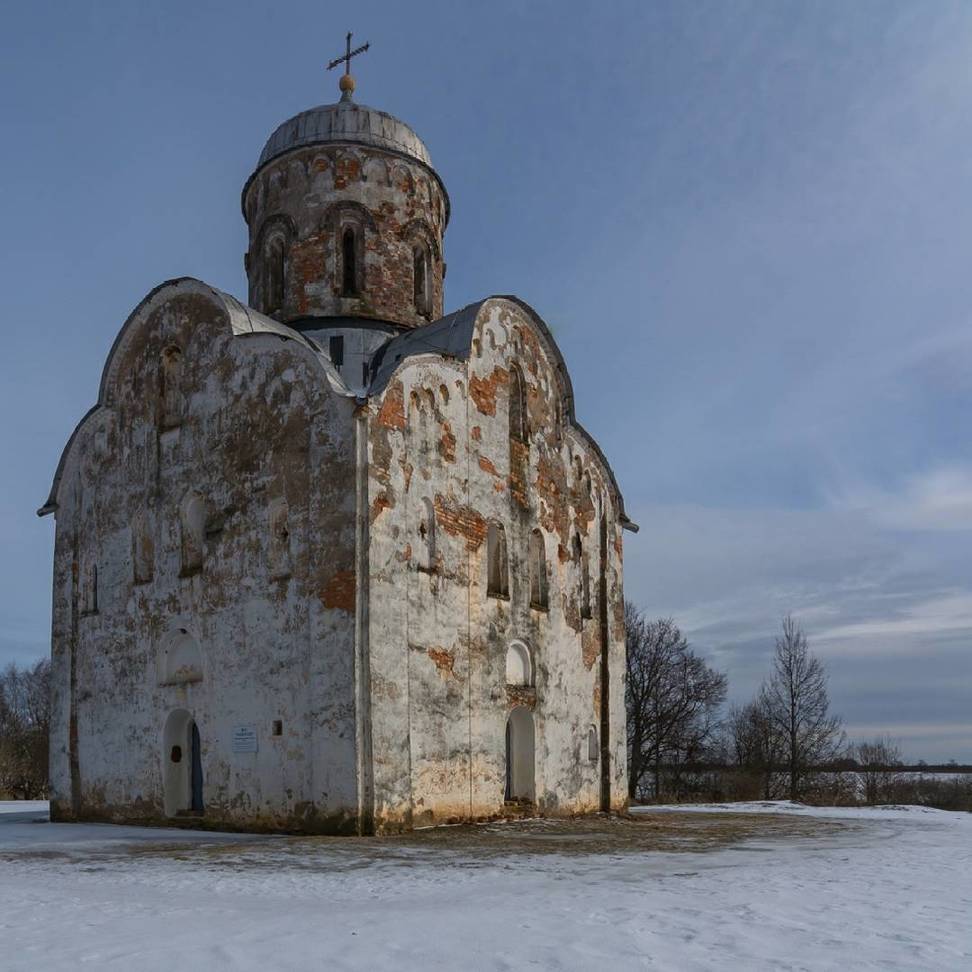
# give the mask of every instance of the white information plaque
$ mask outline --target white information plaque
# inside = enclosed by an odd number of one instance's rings
[[[232,732],[232,753],[254,753],[258,752],[257,733],[256,728],[252,726],[235,726]]]

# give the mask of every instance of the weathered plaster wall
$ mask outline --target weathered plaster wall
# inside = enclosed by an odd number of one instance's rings
[[[428,355],[407,358],[372,408],[369,449],[370,571],[369,640],[376,822],[383,830],[500,814],[504,804],[506,719],[515,704],[532,709],[536,732],[535,801],[543,813],[564,814],[600,809],[602,758],[588,758],[588,734],[593,725],[601,743],[602,649],[607,651],[609,698],[607,713],[608,798],[612,809],[626,806],[623,685],[624,653],[621,527],[608,474],[585,435],[571,424],[553,355],[529,316],[511,300],[491,299],[480,309],[468,362]],[[504,526],[509,545],[510,583],[509,598],[487,596],[486,536],[490,519]],[[544,611],[530,607],[528,552],[532,530],[542,532],[549,575],[549,607]],[[532,651],[534,686],[513,688],[506,683],[506,652],[511,641],[522,641]],[[510,441],[510,373],[515,364],[524,378],[528,442]],[[590,566],[591,618],[581,617],[580,564],[573,554],[575,534],[580,540]],[[601,517],[606,523],[604,618],[598,582]]]
[[[445,267],[441,245],[447,217],[445,195],[434,173],[419,162],[369,147],[342,145],[298,148],[264,165],[248,186],[243,206],[251,236],[246,262],[250,305],[285,322],[309,315],[358,316],[417,326],[442,316],[442,290]],[[363,263],[358,296],[342,296],[341,236],[348,225],[358,234],[359,262]],[[285,253],[283,304],[279,310],[268,303],[268,246],[277,236]],[[414,304],[413,249],[421,243],[428,253],[428,305],[424,313]]]
[[[535,730],[532,797],[543,813],[564,814],[625,806],[624,657],[621,526],[613,482],[592,441],[570,420],[569,385],[558,371],[559,358],[528,312],[511,300],[490,299],[478,309],[468,361],[431,354],[406,357],[381,395],[359,403],[306,338],[270,322],[244,334],[251,313],[196,281],[177,281],[151,295],[125,326],[108,362],[99,402],[70,444],[58,480],[54,578],[52,779],[55,817],[158,821],[166,812],[167,720],[173,712],[188,712],[201,731],[205,825],[346,831],[376,826],[383,831],[504,813],[507,719],[515,706],[529,711]],[[502,525],[509,550],[508,595],[487,592],[487,535],[490,522]],[[535,530],[542,534],[548,575],[548,608],[531,606],[528,555]],[[529,685],[507,684],[507,652],[514,641],[529,648]],[[524,441],[509,434],[513,369],[523,377]],[[233,752],[233,731],[242,725],[256,730],[257,753]],[[186,547],[186,509],[201,511],[199,541]],[[582,565],[586,559],[591,611],[582,612]],[[590,731],[602,749],[589,752]]]
[[[201,731],[206,826],[279,827],[313,830],[352,829],[357,811],[353,677],[355,589],[353,401],[332,393],[312,349],[268,332],[234,336],[221,295],[194,281],[160,287],[130,319],[111,354],[98,407],[85,421],[67,451],[57,490],[53,642],[54,702],[51,763],[54,818],[153,819],[163,816],[164,724],[173,709],[188,709]],[[185,570],[179,510],[191,490],[206,506],[201,568]],[[166,669],[165,653],[183,631],[200,646],[201,673],[184,664],[174,679]],[[161,387],[160,361],[169,348],[181,349],[177,389]],[[258,752],[233,753],[230,738],[238,725],[256,728]],[[97,612],[89,612],[91,565],[97,566]],[[281,721],[281,735],[271,735],[275,719]],[[164,407],[182,414],[162,416]]]

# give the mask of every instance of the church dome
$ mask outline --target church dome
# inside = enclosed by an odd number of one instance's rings
[[[354,143],[393,152],[410,157],[432,168],[428,149],[417,135],[407,124],[387,113],[346,99],[333,104],[323,105],[303,111],[279,125],[267,141],[260,156],[257,169],[279,156],[291,150],[307,146],[330,143]]]
[[[443,182],[432,166],[428,150],[412,128],[392,115],[352,101],[353,80],[347,73],[341,80],[342,100],[303,111],[279,125],[264,145],[255,170],[244,185],[241,203],[251,238],[245,260],[249,305],[282,323],[320,317],[389,322],[404,328],[422,326],[442,315],[444,271],[443,236],[449,217],[449,200]]]

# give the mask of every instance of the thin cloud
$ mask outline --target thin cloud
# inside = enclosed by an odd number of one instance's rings
[[[845,496],[838,504],[846,508],[862,510],[881,524],[898,530],[926,530],[963,531],[972,530],[972,467],[953,465],[936,468],[907,477],[902,489],[896,493],[874,489],[858,491]]]

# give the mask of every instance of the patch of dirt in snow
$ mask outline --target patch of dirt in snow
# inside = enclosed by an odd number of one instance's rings
[[[158,842],[114,843],[104,845],[49,848],[2,848],[0,860],[73,861],[85,869],[117,860],[164,860],[205,865],[210,868],[251,871],[265,869],[352,871],[374,867],[409,867],[438,862],[472,868],[494,866],[505,858],[521,859],[524,855],[573,857],[653,852],[704,852],[745,842],[822,838],[857,828],[847,821],[804,817],[722,813],[670,812],[656,816],[596,816],[565,820],[542,819],[426,829],[402,835],[376,838],[332,837],[238,837],[232,841],[181,843],[166,831],[158,831]]]

